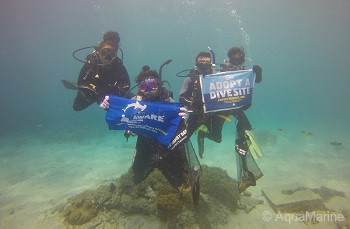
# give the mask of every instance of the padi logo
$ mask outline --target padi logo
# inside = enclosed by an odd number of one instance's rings
[[[158,115],[154,114],[133,114],[132,119],[128,118],[125,114],[123,114],[121,120],[123,122],[135,123],[136,122],[143,122],[145,119],[152,120],[160,122],[164,122],[164,120],[165,116]],[[130,108],[133,108],[134,110],[138,109],[142,110],[140,111],[142,112],[146,110],[147,106],[146,104],[142,105],[138,102],[140,101],[136,101],[135,103],[128,104],[125,109],[121,109],[125,112],[124,113]]]

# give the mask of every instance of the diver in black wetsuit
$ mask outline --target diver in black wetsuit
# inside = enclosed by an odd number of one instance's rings
[[[196,65],[195,69],[192,69],[184,81],[180,94],[179,101],[185,105],[188,108],[194,112],[189,114],[189,118],[187,122],[187,133],[189,138],[199,127],[205,127],[205,131],[199,129],[197,138],[199,151],[199,155],[201,159],[204,152],[204,137],[212,140],[218,143],[222,142],[222,131],[223,125],[225,121],[224,116],[227,116],[231,113],[226,111],[207,114],[204,115],[202,98],[200,84],[199,79],[200,75],[205,75],[212,74],[213,72],[211,61],[211,54],[207,52],[200,52],[196,58]]]
[[[156,167],[160,170],[172,186],[180,190],[184,188],[188,185],[188,165],[186,157],[186,151],[183,144],[179,146],[173,151],[168,150],[167,147],[153,139],[143,135],[138,135],[135,152],[135,156],[132,167],[134,174],[134,182],[137,183],[142,182]],[[137,82],[139,85],[139,90],[135,98],[137,100],[156,102],[175,102],[171,97],[172,93],[164,88],[161,84],[158,73],[155,71],[149,70],[149,66],[145,66],[137,78]]]
[[[252,128],[250,123],[244,112],[246,110],[252,105],[250,104],[239,109],[231,110],[231,114],[237,119],[236,131],[235,150],[238,156],[238,161],[239,167],[241,167],[243,171],[238,171],[238,173],[242,173],[241,176],[242,181],[239,184],[239,191],[242,192],[250,186],[256,186],[256,180],[259,179],[262,174],[260,170],[255,168],[253,169],[260,172],[255,173],[259,175],[254,175],[249,167],[248,163],[246,158],[248,150],[247,137],[245,133],[246,130],[251,130]],[[243,64],[245,61],[245,53],[242,47],[232,47],[228,52],[229,62],[222,65],[221,72],[232,71],[245,70]],[[255,64],[252,68],[256,75],[255,83],[260,83],[262,80],[262,68]]]
[[[79,90],[74,101],[73,108],[76,111],[80,111],[86,108],[95,102],[101,103],[106,95],[112,94],[127,98],[130,86],[130,80],[127,71],[122,62],[122,60],[117,57],[117,51],[119,46],[120,38],[118,33],[113,31],[109,31],[104,34],[103,39],[97,46],[92,54],[87,55],[87,61],[82,68],[79,75],[77,83],[78,86],[85,86],[92,90]]]
[[[262,174],[258,167],[254,167],[254,171],[257,175],[255,176],[250,170],[245,156],[248,150],[248,146],[246,140],[245,130],[251,130],[251,125],[243,111],[249,108],[250,104],[240,109],[204,114],[203,111],[203,106],[202,97],[199,79],[199,75],[207,75],[213,73],[211,62],[211,57],[210,53],[202,52],[196,56],[196,68],[189,73],[183,84],[180,94],[179,101],[193,111],[190,115],[187,122],[188,138],[198,129],[197,141],[198,143],[199,155],[202,159],[204,151],[204,138],[210,139],[218,143],[222,142],[222,130],[225,120],[229,119],[228,116],[233,115],[237,120],[236,132],[237,134],[235,145],[235,150],[239,158],[239,167],[237,168],[238,172],[241,177],[239,185],[240,192],[243,192],[247,187],[256,185],[256,179],[260,178]],[[245,61],[245,55],[243,49],[235,47],[228,51],[229,62],[223,65],[223,69],[220,71],[231,71],[242,70],[246,69],[242,65]],[[262,79],[262,68],[256,65],[253,66],[253,70],[256,74],[256,78],[255,82],[259,83]],[[249,164],[253,164],[256,162],[252,162]]]
[[[138,134],[134,158],[132,166],[134,184],[137,184],[145,180],[154,169],[158,168],[173,187],[182,193],[184,193],[191,190],[191,184],[189,178],[189,165],[186,156],[186,150],[183,143],[179,144],[174,150],[170,150],[165,146],[154,139],[141,134]],[[175,102],[172,98],[172,92],[164,88],[158,73],[155,71],[149,70],[149,66],[144,66],[136,80],[139,90],[136,96],[131,99],[142,101],[155,102]],[[181,108],[180,111],[179,116],[183,117],[180,125],[184,125],[184,120],[187,115],[185,108]],[[101,105],[102,108],[107,109],[109,105],[107,96]]]
[[[246,142],[245,130],[250,130],[252,129],[251,125],[249,121],[243,111],[246,110],[252,105],[250,104],[238,109],[232,110],[231,113],[237,120],[237,126],[236,134],[237,132],[236,143],[236,152],[244,155],[248,148]],[[245,67],[242,65],[245,61],[245,54],[243,48],[239,47],[232,47],[228,52],[229,62],[222,65],[222,69],[219,71],[223,72],[230,71],[245,70]],[[256,73],[256,77],[255,82],[259,84],[262,80],[262,70],[260,66],[254,65],[252,69]]]

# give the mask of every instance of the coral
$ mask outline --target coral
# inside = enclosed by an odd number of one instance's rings
[[[216,198],[219,202],[227,207],[232,211],[235,211],[238,207],[238,200],[240,197],[238,190],[238,186],[236,181],[227,174],[227,172],[217,167],[213,167],[209,168],[209,167],[205,165],[201,168],[203,169],[203,173],[200,179],[201,191],[203,193],[205,193],[212,197]]]
[[[169,217],[173,217],[180,213],[180,212],[182,208],[182,204],[179,198],[179,195],[175,193],[170,193],[172,194],[167,194],[158,196],[156,199],[157,207],[159,210],[159,216],[163,219],[168,219]]]
[[[135,185],[133,181],[133,173],[131,169],[113,182],[108,185],[104,185],[95,190],[86,191],[69,199],[63,211],[59,210],[63,215],[67,223],[71,225],[92,224],[100,223],[101,219],[113,224],[118,225],[127,219],[130,220],[137,216],[157,217],[170,228],[196,227],[207,228],[212,225],[223,224],[227,223],[229,217],[238,207],[239,194],[236,181],[228,176],[227,172],[219,168],[203,166],[203,172],[200,181],[201,193],[199,205],[194,205],[192,199],[191,192],[181,195],[177,190],[172,187],[160,171],[156,170],[149,175],[142,183]]]
[[[98,212],[97,213],[97,208],[93,207],[88,207],[84,205],[79,206],[73,205],[71,205],[67,211],[65,215],[65,221],[72,225],[80,225],[88,222],[92,219],[97,216]]]
[[[99,210],[100,210],[104,207],[104,203],[108,201],[112,196],[112,192],[110,192],[110,185],[104,185],[94,191],[93,190],[89,190],[69,199],[68,200],[68,206],[64,210],[65,221],[72,225],[76,225],[83,224],[89,221],[98,215]]]
[[[155,170],[154,172],[150,174],[148,178],[146,179],[146,183],[148,183],[152,189],[153,190],[158,194],[156,195],[163,195],[173,193],[175,193],[175,191],[173,187],[171,186],[167,180],[159,170]]]

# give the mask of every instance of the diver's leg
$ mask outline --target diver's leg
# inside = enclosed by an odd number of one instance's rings
[[[208,128],[209,131],[210,132],[202,134],[205,135],[203,136],[218,143],[221,143],[222,139],[222,131],[225,120],[225,119],[222,118],[218,116],[215,115],[210,118],[210,124]]]
[[[186,153],[184,145],[180,145],[176,150],[169,152],[167,156],[160,161],[159,162],[157,166],[158,168],[174,188],[180,191],[183,186],[187,186],[189,185],[188,176],[188,169],[189,167],[186,155]]]
[[[219,143],[221,142],[222,138],[222,132],[221,134],[223,124],[224,122],[222,118],[215,116],[209,115],[211,116],[207,116],[203,124],[204,125],[206,126],[207,132],[202,130],[199,130],[197,135],[198,149],[200,158],[203,158],[204,150],[204,138],[207,138]]]
[[[86,108],[92,104],[93,102],[94,104],[94,100],[89,100],[83,91],[78,91],[73,104],[73,109],[76,111],[80,111]]]
[[[145,180],[148,176],[153,170],[154,168],[154,164],[153,164],[151,159],[153,154],[153,152],[152,148],[147,145],[146,139],[142,136],[138,136],[136,147],[134,154],[133,163],[132,162],[133,180],[134,184],[138,184]]]
[[[207,133],[201,130],[198,131],[198,132],[197,138],[198,148],[198,152],[199,156],[202,160],[203,157],[204,149],[204,135]]]
[[[187,122],[187,132],[188,140],[198,128],[201,124],[203,120],[203,115],[201,114],[190,114],[189,118]],[[202,155],[204,150],[204,139],[202,136],[202,132],[204,132],[200,130],[198,131],[197,140],[199,152],[199,155],[202,159]]]
[[[189,116],[189,117],[187,121],[187,125],[186,130],[187,128],[187,135],[189,139],[197,129],[199,127],[201,116],[200,114],[192,113]]]
[[[244,110],[237,110],[232,114],[235,116],[237,120],[236,131],[235,150],[238,156],[237,159],[239,162],[240,166],[237,166],[237,169],[241,169],[243,171],[238,171],[237,170],[238,174],[242,174],[241,179],[239,183],[239,191],[242,192],[247,188],[250,186],[255,186],[256,184],[256,180],[253,173],[249,170],[247,161],[248,147],[247,138],[245,132],[245,130],[251,130],[251,125],[249,121],[243,111]]]
[[[238,122],[237,123],[237,129],[242,130],[244,134],[245,130],[249,130],[249,132],[252,128],[251,124],[248,119],[243,110],[239,109],[238,111],[237,109],[236,115],[237,116],[235,116]]]

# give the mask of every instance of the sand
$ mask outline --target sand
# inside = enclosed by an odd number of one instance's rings
[[[0,141],[1,145],[0,160],[0,228],[65,228],[63,220],[56,215],[51,214],[52,208],[64,202],[70,197],[85,190],[94,188],[104,183],[111,181],[127,171],[132,162],[135,138],[130,138],[127,144],[121,132],[116,133],[106,131],[98,135],[85,135],[81,138],[81,132],[72,130],[69,137],[65,139],[64,134],[40,129],[33,132],[2,135]],[[258,164],[265,176],[257,182],[257,186],[248,189],[252,196],[265,201],[248,214],[241,211],[231,216],[229,224],[219,226],[219,228],[306,228],[314,227],[321,228],[335,228],[336,222],[320,222],[316,224],[299,222],[289,222],[278,219],[274,220],[277,216],[262,195],[261,189],[296,182],[300,183],[309,188],[315,188],[323,186],[339,190],[345,193],[345,197],[335,197],[326,202],[326,207],[338,212],[350,208],[350,172],[349,168],[350,156],[348,147],[350,143],[344,136],[343,147],[335,147],[329,144],[330,140],[316,133],[311,136],[303,136],[296,130],[283,133],[278,133],[273,129],[266,128],[253,131],[261,146],[264,156],[258,160]],[[224,168],[232,177],[236,177],[235,157],[233,150],[233,131],[226,128],[223,142],[219,144],[206,141],[206,150],[201,163]],[[271,220],[267,222],[263,220],[262,215],[269,211],[271,215]],[[158,222],[148,223],[148,226],[159,227]]]

